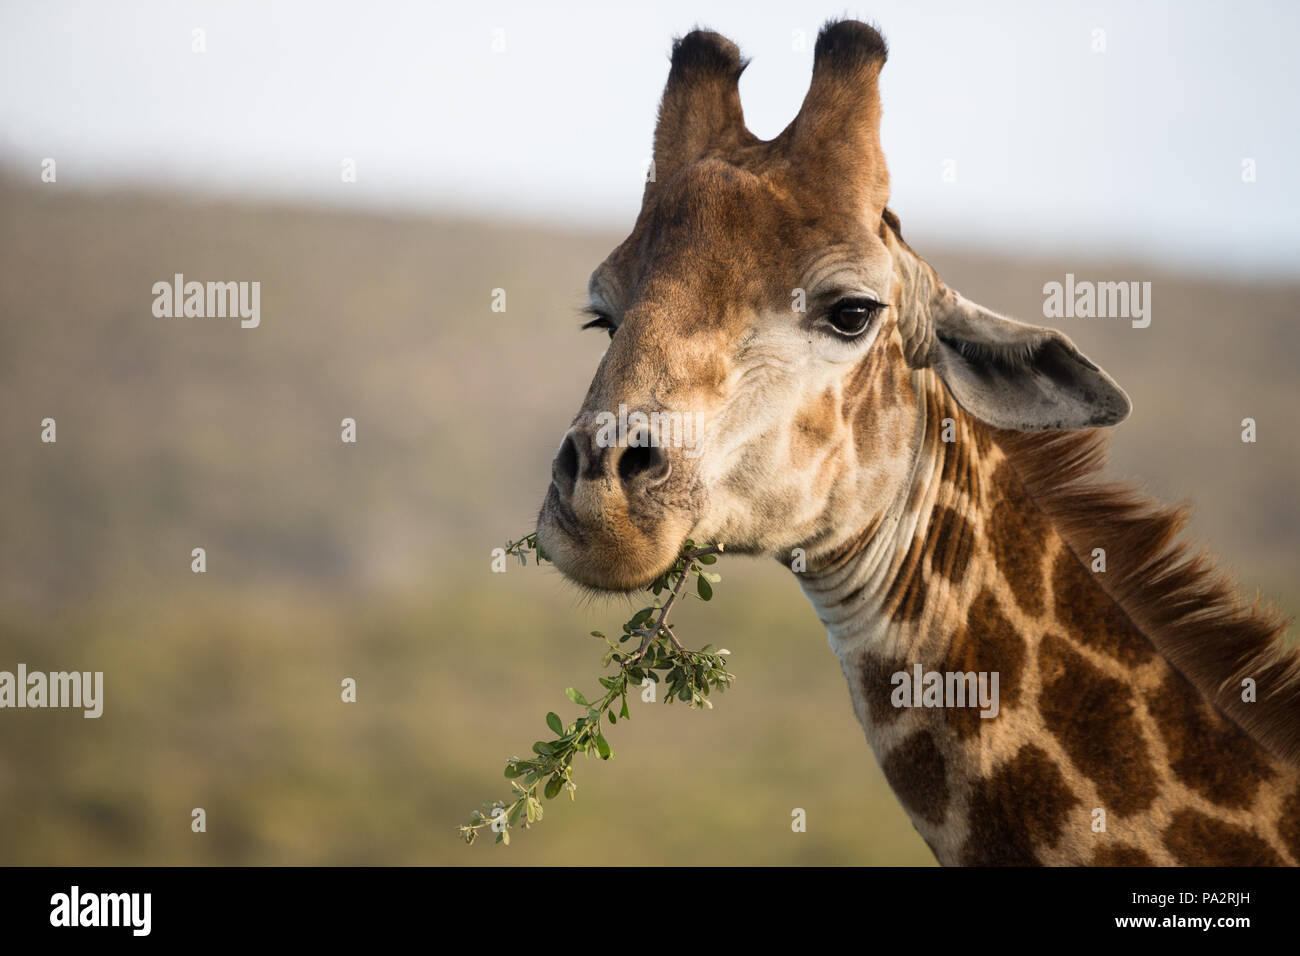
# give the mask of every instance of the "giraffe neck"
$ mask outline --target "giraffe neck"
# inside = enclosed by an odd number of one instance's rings
[[[799,576],[846,674],[857,715],[886,777],[922,837],[943,864],[1233,864],[1300,862],[1300,773],[1276,760],[1216,710],[1159,654],[1085,564],[1031,499],[990,431],[956,406],[931,371],[912,372],[918,419],[911,481],[856,551]]]

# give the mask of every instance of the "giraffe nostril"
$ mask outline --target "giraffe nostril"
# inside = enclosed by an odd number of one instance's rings
[[[559,450],[553,462],[552,471],[553,480],[563,496],[567,497],[571,496],[577,479],[580,465],[580,456],[572,434],[568,434],[563,441]]]
[[[666,475],[670,466],[667,457],[662,448],[652,445],[627,448],[620,457],[618,463],[618,474],[624,486],[630,486],[635,483],[647,484]]]

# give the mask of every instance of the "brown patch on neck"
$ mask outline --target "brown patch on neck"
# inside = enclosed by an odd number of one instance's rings
[[[1278,866],[1284,863],[1262,838],[1250,830],[1227,823],[1190,809],[1176,811],[1164,834],[1165,845],[1180,864],[1188,866],[1246,866],[1259,865]]]
[[[891,697],[894,686],[893,676],[898,673],[910,673],[910,664],[905,657],[885,658],[869,653],[863,660],[859,669],[861,691],[872,726],[888,725],[901,716],[901,710],[893,705]]]
[[[1278,834],[1294,861],[1300,864],[1300,789],[1298,789],[1282,802],[1278,827]]]
[[[1058,767],[1041,748],[1026,743],[1013,758],[998,768],[986,779],[973,782],[969,809],[970,833],[962,852],[962,864],[978,866],[1005,865],[1022,866],[1041,865],[1035,850],[1055,844],[1071,810],[1081,802],[1068,787]]]
[[[1171,768],[1185,784],[1216,804],[1232,808],[1247,808],[1252,804],[1261,784],[1275,775],[1264,751],[1238,727],[1222,718],[1208,707],[1185,677],[1171,669],[1159,688],[1148,695],[1147,709],[1156,722],[1167,749]]]
[[[991,553],[1020,607],[1029,615],[1040,616],[1045,610],[1044,592],[1045,586],[1043,543],[1049,539],[1050,525],[1029,498],[1005,459],[994,472],[992,482],[996,499],[989,513],[987,532]]]
[[[1091,862],[1091,866],[1126,867],[1148,867],[1154,865],[1149,856],[1143,851],[1135,847],[1120,843],[1110,846],[1104,846],[1097,849]]]
[[[927,555],[931,574],[942,576],[954,586],[962,581],[975,550],[975,532],[972,523],[954,507],[942,504],[936,506],[931,515],[928,533]]]
[[[1074,553],[1067,547],[1059,552],[1053,567],[1052,580],[1056,619],[1072,639],[1084,645],[1105,653],[1127,667],[1136,667],[1152,659],[1155,647],[1140,632],[1119,606],[1105,591],[1090,571],[1086,570]]]
[[[882,761],[881,766],[888,782],[903,806],[914,816],[936,825],[942,824],[946,816],[949,797],[945,761],[932,735],[925,730],[916,732],[899,743]]]
[[[1099,795],[1116,815],[1127,816],[1148,809],[1157,795],[1157,778],[1135,710],[1136,703],[1132,689],[1119,680],[1105,675],[1059,637],[1048,633],[1042,640],[1038,652],[1041,683],[1039,706],[1045,726],[1057,738],[1075,766],[1096,785]]]
[[[970,607],[965,626],[960,628],[952,640],[942,670],[951,673],[997,673],[999,678],[999,716],[1008,708],[1015,706],[1019,700],[1021,679],[1027,655],[1026,642],[1002,612],[991,592],[985,589],[977,597]],[[970,738],[979,733],[986,721],[976,707],[951,707],[943,709],[947,720],[961,738]]]
[[[1107,573],[1091,577],[1139,632],[1214,705],[1263,746],[1290,763],[1300,765],[1300,652],[1284,643],[1287,622],[1274,608],[1241,602],[1231,581],[1202,554],[1194,553],[1178,536],[1188,517],[1186,509],[1161,506],[1132,487],[1103,481],[1098,476],[1105,463],[1105,435],[1097,430],[1073,432],[1023,433],[997,431],[994,436],[1029,494],[1077,556],[1102,546],[1107,553]],[[1252,704],[1241,700],[1242,680],[1255,679],[1259,699]],[[1053,584],[1058,593],[1078,576],[1066,574]],[[1065,611],[1084,610],[1067,602]]]

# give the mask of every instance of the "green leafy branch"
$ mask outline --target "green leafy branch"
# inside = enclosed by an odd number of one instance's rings
[[[689,539],[672,567],[645,588],[655,596],[652,604],[637,611],[622,627],[623,632],[616,642],[597,630],[590,633],[607,644],[601,667],[617,666],[616,674],[598,679],[606,693],[593,703],[572,686],[566,690],[567,698],[586,712],[567,725],[553,711],[545,716],[553,738],[533,743],[531,758],[510,757],[504,775],[511,780],[513,799],[483,804],[459,830],[466,843],[471,845],[485,827],[496,833],[495,843],[510,844],[510,829],[522,823],[526,829],[543,818],[543,806],[537,790],[549,800],[566,791],[574,799],[573,760],[579,753],[608,760],[615,754],[602,730],[605,719],[612,726],[629,718],[628,689],[649,683],[665,685],[664,703],[680,700],[692,708],[712,708],[711,691],[723,692],[735,679],[726,668],[727,649],[715,650],[711,644],[698,651],[686,649],[678,640],[667,617],[678,600],[690,595],[686,585],[694,578],[694,595],[707,602],[721,577],[704,569],[715,563],[724,546],[698,547]],[[538,564],[549,559],[538,546],[535,532],[508,543],[505,550],[526,565],[530,552]],[[635,650],[626,647],[635,638]]]

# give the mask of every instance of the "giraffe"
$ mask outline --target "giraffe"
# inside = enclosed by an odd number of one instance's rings
[[[846,676],[856,716],[893,792],[938,861],[946,865],[1224,865],[1300,863],[1300,656],[1284,644],[1286,623],[1272,608],[1244,604],[1213,564],[1180,541],[1186,514],[1103,478],[1105,431],[1130,414],[1126,393],[1058,331],[1021,324],[977,305],[950,288],[903,239],[880,144],[878,78],[888,50],[874,27],[846,20],[826,25],[816,41],[812,81],[798,115],[777,138],[763,142],[745,128],[737,89],[744,62],[730,40],[699,29],[676,41],[654,137],[653,168],[633,230],[590,277],[590,322],[611,336],[581,409],[563,438],[538,522],[539,542],[566,577],[597,591],[636,590],[668,567],[687,538],[792,563]],[[695,455],[653,439],[602,441],[599,421],[620,406],[649,413],[693,414],[704,436]],[[998,682],[996,708],[961,706],[981,675]]]

